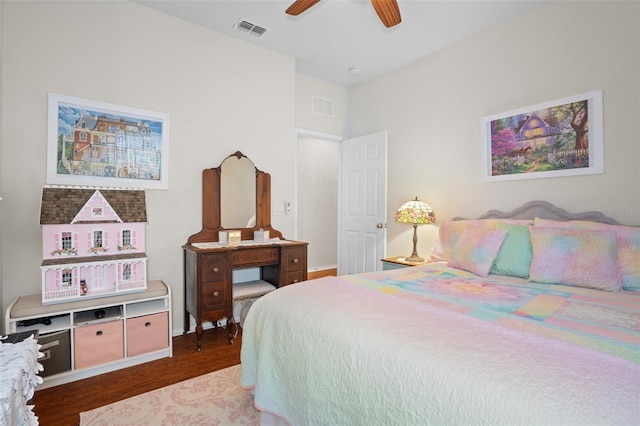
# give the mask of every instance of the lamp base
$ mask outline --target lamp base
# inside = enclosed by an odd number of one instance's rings
[[[417,224],[413,224],[414,233],[413,234],[413,251],[411,256],[405,259],[405,261],[413,263],[420,263],[424,262],[424,259],[417,255]]]
[[[417,263],[423,263],[425,260],[421,257],[419,256],[415,253],[414,252],[411,256],[404,259],[406,262]]]

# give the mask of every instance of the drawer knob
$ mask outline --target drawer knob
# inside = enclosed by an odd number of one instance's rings
[[[298,263],[299,261],[299,259],[298,258],[294,258],[293,261],[293,263]]]
[[[218,267],[214,267],[213,272],[217,272],[215,273],[219,272],[219,268]]]
[[[101,336],[103,335],[103,331],[97,331],[96,334],[97,336]]]
[[[216,297],[219,295],[219,291],[218,293],[217,291],[212,294]]]
[[[151,323],[150,322],[146,322],[145,325],[145,327],[150,327],[151,325]]]

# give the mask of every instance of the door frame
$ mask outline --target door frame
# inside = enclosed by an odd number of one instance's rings
[[[335,142],[339,144],[339,150],[340,160],[338,170],[338,209],[337,228],[335,231],[337,235],[337,256],[336,263],[339,273],[341,255],[343,255],[342,250],[342,239],[340,230],[342,229],[342,177],[343,169],[342,171],[343,141],[350,138],[344,136],[327,133],[301,128],[295,128],[296,138],[294,171],[296,178],[294,182],[294,200],[296,207],[298,204],[298,159],[298,150],[299,138],[304,137],[313,138],[331,142]],[[294,209],[295,214],[294,219],[294,240],[298,235],[298,218],[297,209]],[[387,235],[385,231],[384,241],[385,251],[387,243]],[[385,211],[388,207],[387,202],[385,201]],[[386,176],[384,181],[388,182],[388,176]],[[387,198],[385,193],[385,199]]]

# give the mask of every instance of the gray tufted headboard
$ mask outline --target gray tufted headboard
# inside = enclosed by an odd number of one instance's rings
[[[505,212],[497,210],[491,210],[477,219],[533,219],[537,217],[546,219],[562,221],[577,220],[583,220],[603,223],[615,225],[620,225],[617,221],[600,212],[594,211],[579,213],[571,213],[546,201],[537,200],[528,202],[521,206],[509,212]],[[452,220],[463,220],[466,218],[456,217]]]

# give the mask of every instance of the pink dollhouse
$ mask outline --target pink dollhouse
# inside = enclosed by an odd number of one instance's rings
[[[147,284],[146,269],[145,238],[146,210],[144,190],[127,189],[52,187],[43,187],[40,220],[43,238],[42,287],[42,304],[48,304],[88,298],[101,297],[145,290]]]

